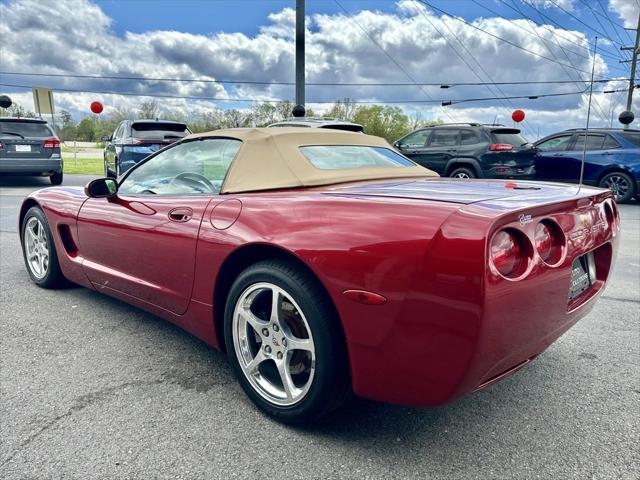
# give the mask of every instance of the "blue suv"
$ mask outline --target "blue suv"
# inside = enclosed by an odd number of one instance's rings
[[[586,155],[584,173],[584,184],[612,189],[619,203],[626,202],[635,197],[640,201],[640,129],[590,129],[585,137],[585,129],[571,129],[548,136],[535,142],[536,152],[535,161],[536,179],[574,183],[578,183],[585,139],[586,141]]]

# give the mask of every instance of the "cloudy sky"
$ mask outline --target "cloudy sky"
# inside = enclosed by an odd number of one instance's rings
[[[348,97],[363,102],[386,102],[400,106],[406,113],[428,119],[511,123],[510,114],[517,107],[527,111],[524,131],[530,139],[560,129],[582,126],[586,118],[586,95],[575,94],[533,99],[455,101],[492,97],[527,96],[581,92],[588,87],[594,39],[598,35],[595,77],[606,81],[595,85],[591,125],[617,125],[616,119],[626,100],[626,92],[602,93],[602,91],[626,89],[630,63],[618,63],[630,56],[619,47],[632,44],[632,33],[622,28],[637,26],[640,0],[307,0],[307,82],[307,93],[307,104],[320,111],[336,99]],[[0,0],[0,91],[32,110],[31,86],[53,87],[57,109],[69,109],[77,119],[89,113],[88,104],[95,99],[104,102],[107,114],[112,108],[133,108],[147,98],[139,95],[155,95],[164,109],[195,116],[213,108],[250,108],[252,100],[294,99],[294,52],[295,0]],[[498,85],[494,83],[539,81],[564,83]],[[495,85],[456,85],[444,90],[439,84],[480,83]],[[15,73],[55,74],[60,76],[24,76]],[[140,79],[192,79],[188,82]],[[453,105],[441,107],[441,101],[454,101]],[[640,106],[640,95],[636,95],[635,110]],[[67,75],[82,75],[101,78],[80,78]]]

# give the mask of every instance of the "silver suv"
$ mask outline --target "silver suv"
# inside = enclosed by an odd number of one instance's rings
[[[63,178],[63,161],[61,156],[60,141],[46,121],[40,119],[0,117],[0,173],[14,175],[48,176],[53,185],[61,185]]]
[[[304,127],[334,129],[355,132],[363,132],[363,126],[358,124],[333,118],[323,117],[293,117],[268,125],[268,127]]]

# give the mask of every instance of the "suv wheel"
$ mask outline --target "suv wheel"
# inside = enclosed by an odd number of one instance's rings
[[[600,187],[609,189],[614,193],[616,201],[619,203],[627,202],[633,198],[635,194],[635,187],[633,179],[625,173],[621,172],[612,172],[603,177],[599,184]]]
[[[63,178],[63,172],[59,172],[55,173],[50,176],[50,180],[53,186],[54,185],[58,185],[62,184]]]
[[[477,178],[476,172],[472,169],[467,167],[458,167],[460,168],[456,168],[448,175],[452,178],[459,178],[464,179]]]

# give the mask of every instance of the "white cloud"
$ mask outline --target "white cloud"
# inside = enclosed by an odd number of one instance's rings
[[[542,7],[548,9],[555,8],[559,9],[560,8],[569,11],[573,10],[573,0],[524,0],[525,2],[538,7]]]
[[[635,0],[609,0],[609,9],[617,14],[623,20],[625,28],[636,28],[638,24],[638,16],[640,12],[640,4]]]
[[[307,99],[312,103],[347,97],[376,101],[472,98],[511,95],[536,95],[584,89],[584,84],[505,86],[491,89],[481,86],[441,88],[343,86],[355,82],[413,83],[411,81],[452,83],[486,81],[547,80],[587,78],[590,67],[588,40],[583,33],[538,26],[526,20],[509,20],[498,18],[478,18],[472,24],[512,43],[566,65],[562,66],[503,42],[453,18],[440,15],[411,0],[400,0],[395,13],[362,10],[352,16],[316,14],[308,18],[307,53],[307,81],[336,83],[340,86],[308,86]],[[37,0],[12,0],[0,4],[0,70],[118,76],[215,79],[237,79],[257,81],[292,81],[294,77],[294,37],[295,13],[290,7],[273,13],[254,37],[236,32],[203,35],[174,31],[150,31],[117,35],[110,29],[111,19],[96,5],[87,0],[60,0],[58,8],[52,9]],[[424,119],[493,121],[496,114],[508,119],[513,108],[527,107],[529,136],[534,137],[539,123],[544,134],[549,128],[583,125],[584,101],[579,95],[546,99],[491,103],[465,103],[444,109],[438,105],[409,103],[403,106],[408,113],[419,111]],[[1,74],[0,83],[34,84],[59,88],[227,98],[293,98],[293,86],[225,85],[201,82],[186,83],[16,77]],[[147,98],[116,95],[78,94],[56,92],[57,106],[87,115],[90,101],[102,98],[107,113],[116,107],[130,107]],[[202,113],[212,106],[212,102],[177,99],[158,99],[163,108],[185,114]],[[603,97],[594,117],[601,123],[605,123],[608,98]],[[595,76],[603,77],[609,75],[606,63],[598,55]],[[31,102],[30,93],[13,96],[24,101],[28,107]],[[460,60],[456,52],[465,58],[470,67]],[[555,0],[564,7],[572,2]],[[469,50],[464,51],[454,36]],[[237,107],[249,104],[227,104]]]

